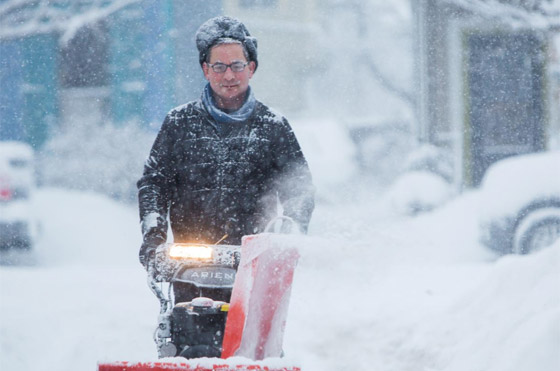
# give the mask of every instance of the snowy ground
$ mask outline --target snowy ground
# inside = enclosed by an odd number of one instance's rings
[[[307,238],[302,238],[302,256],[295,278],[285,340],[285,353],[306,371],[344,370],[415,371],[551,371],[560,369],[560,240],[554,247],[533,255],[497,257],[477,243],[476,215],[477,193],[468,193],[434,212],[415,218],[403,218],[390,214],[391,207],[373,192],[361,192],[353,187],[338,201],[320,200]],[[137,260],[140,235],[136,209],[94,194],[41,188],[37,195],[37,210],[42,221],[43,237],[32,256],[19,256],[19,264],[0,266],[0,370],[45,371],[94,370],[98,361],[127,360],[152,360],[156,358],[152,335],[160,307],[145,283],[145,275]]]

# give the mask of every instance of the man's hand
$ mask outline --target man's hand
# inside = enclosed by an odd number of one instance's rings
[[[160,239],[152,239],[148,238],[144,240],[141,246],[139,254],[139,260],[140,262],[148,272],[155,276],[157,272],[155,265],[155,257],[156,251],[158,246],[162,243]]]

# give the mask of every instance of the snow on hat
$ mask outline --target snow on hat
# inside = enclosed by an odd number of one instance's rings
[[[212,46],[216,45],[219,40],[229,38],[241,42],[247,51],[249,56],[249,61],[255,62],[255,70],[258,65],[257,54],[257,41],[255,37],[251,37],[245,25],[238,20],[234,18],[226,16],[220,16],[210,19],[201,25],[196,33],[196,45],[199,52],[199,61],[201,65],[205,62],[209,52]]]

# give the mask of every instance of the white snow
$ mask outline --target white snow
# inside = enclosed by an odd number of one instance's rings
[[[295,276],[284,344],[287,361],[301,365],[305,371],[326,370],[379,370],[384,371],[433,370],[551,371],[560,369],[560,243],[533,255],[497,257],[479,245],[475,207],[479,193],[472,192],[448,203],[442,208],[415,218],[399,218],[391,215],[390,208],[374,198],[354,197],[360,202],[319,203],[310,228],[310,236],[301,238],[301,258]],[[38,211],[45,232],[34,254],[36,265],[25,264],[26,256],[22,255],[20,264],[0,266],[0,370],[69,370],[95,369],[97,361],[145,361],[157,359],[152,337],[159,310],[158,302],[147,287],[144,273],[137,256],[141,236],[136,209],[94,194],[41,188],[37,193]]]
[[[431,210],[443,204],[448,201],[452,194],[452,188],[450,184],[440,176],[430,172],[424,171],[411,171],[399,176],[386,195],[387,196],[397,212],[406,215],[411,215],[417,212]]]
[[[58,31],[61,35],[61,43],[66,44],[82,26],[93,24],[132,4],[138,2],[138,0],[95,1],[82,4],[78,7],[74,6],[63,6],[57,3],[14,0],[12,1],[4,1],[0,6],[0,17],[5,24],[0,29],[0,38],[13,38],[39,34],[46,34]]]
[[[340,123],[332,119],[312,120],[307,119],[303,120],[292,120],[290,123],[295,133],[299,143],[305,155],[312,173],[314,182],[319,190],[326,189],[338,186],[342,183],[347,182],[358,171],[355,161],[356,151],[348,132]]]
[[[152,229],[156,227],[157,227],[158,219],[158,218],[162,216],[158,213],[148,213],[143,219],[141,224],[142,226],[142,234],[145,235]]]
[[[556,198],[560,200],[560,151],[547,152],[513,157],[501,161],[490,167],[485,175],[482,186],[481,205],[484,209],[485,219],[496,219],[508,215],[514,215],[523,207],[527,205],[533,200]]]

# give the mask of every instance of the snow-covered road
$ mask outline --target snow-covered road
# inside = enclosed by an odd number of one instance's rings
[[[302,256],[295,278],[285,340],[285,353],[305,370],[454,371],[551,371],[560,369],[560,240],[554,247],[530,256],[497,257],[478,245],[476,223],[477,193],[468,193],[437,211],[415,218],[400,218],[390,215],[388,206],[379,201],[354,197],[355,202],[333,203],[319,202],[308,237],[302,239]],[[33,260],[34,264],[5,265],[0,267],[0,370],[93,370],[99,360],[152,360],[156,358],[152,335],[160,307],[145,283],[145,275],[137,260],[140,235],[136,210],[95,194],[41,188],[37,194],[37,210],[42,221],[43,236],[32,257],[21,256],[22,260]]]

